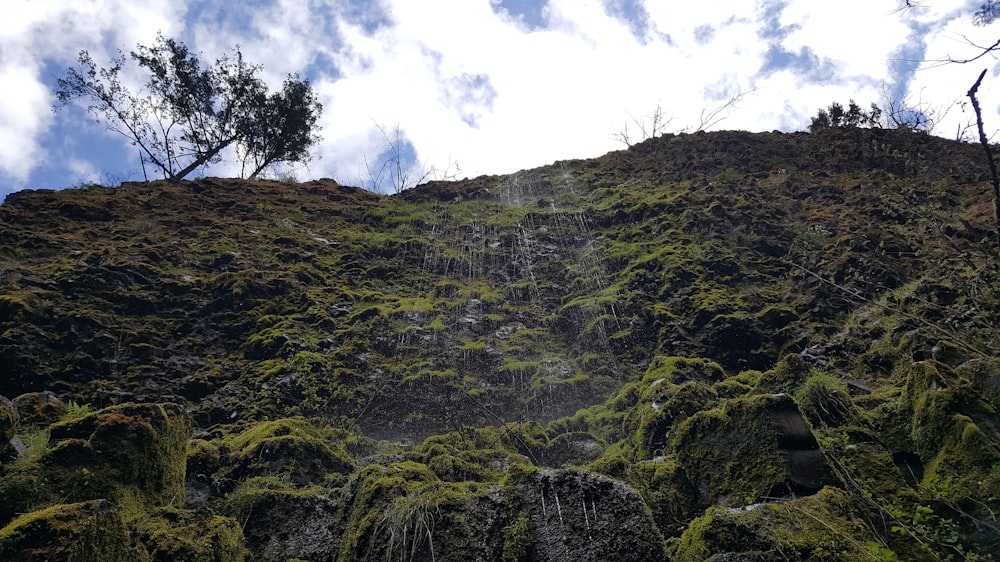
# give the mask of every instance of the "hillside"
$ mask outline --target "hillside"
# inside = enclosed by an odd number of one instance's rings
[[[981,148],[905,131],[835,129],[812,134],[722,132],[664,136],[593,160],[568,161],[514,174],[430,183],[388,198],[326,180],[295,184],[218,179],[14,193],[0,208],[0,396],[0,429],[11,444],[0,452],[0,559],[306,560],[987,560],[1000,546],[1000,331],[1000,267],[988,178]]]

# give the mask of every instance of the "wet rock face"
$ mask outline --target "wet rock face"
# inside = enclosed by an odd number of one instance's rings
[[[516,480],[515,488],[522,504],[521,512],[527,519],[526,532],[530,560],[658,560],[663,558],[662,538],[649,510],[635,491],[622,483],[593,473],[570,470],[540,470],[520,475]]]
[[[246,524],[243,530],[248,548],[255,553],[255,559],[269,561],[285,561],[291,559],[301,559],[315,561],[333,561],[340,550],[342,537],[338,523],[338,503],[324,494],[307,495],[303,494],[272,493],[259,495],[252,504],[253,517],[244,517]]]

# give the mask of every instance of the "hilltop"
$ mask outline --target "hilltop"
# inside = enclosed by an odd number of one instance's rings
[[[329,180],[289,183],[215,178],[11,194],[0,208],[0,396],[0,430],[14,443],[0,454],[0,556],[34,561],[56,556],[162,560],[661,559],[987,560],[1000,543],[1000,419],[999,262],[988,177],[981,148],[902,130],[832,129],[813,134],[730,132],[666,135],[596,159],[566,161],[509,175],[430,183],[388,198]]]

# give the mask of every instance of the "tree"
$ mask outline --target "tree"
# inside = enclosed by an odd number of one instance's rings
[[[613,134],[613,138],[630,147],[637,143],[661,136],[668,133],[668,126],[673,122],[674,118],[665,116],[662,106],[659,102],[651,115],[637,117],[630,115],[630,119],[638,129],[638,134],[629,132],[629,124],[627,120],[622,129]],[[756,88],[746,91],[738,91],[730,96],[725,102],[713,109],[703,108],[700,117],[700,123],[696,126],[689,125],[676,130],[680,133],[706,131],[726,119],[728,110],[734,108],[746,97],[755,92]]]
[[[983,27],[993,23],[1000,18],[1000,0],[988,0],[981,2],[972,16],[972,23],[976,26]],[[943,59],[926,60],[922,62],[934,63],[931,67],[952,63],[964,64],[975,61],[1000,49],[1000,38],[989,46],[978,45],[967,37],[961,37],[970,45],[980,50],[977,55],[963,59],[958,59],[948,56]],[[919,8],[921,4],[913,0],[903,0],[901,7],[896,12]]]
[[[247,130],[247,136],[241,144],[243,151],[243,170],[245,174],[248,165],[254,167],[249,177],[255,177],[269,166],[282,161],[295,162],[306,162],[310,159],[309,148],[321,139],[313,133],[319,116],[320,105],[308,82],[302,81],[294,74],[285,79],[282,91],[258,99],[257,119],[250,123]]]
[[[159,35],[153,47],[140,45],[126,57],[122,52],[106,67],[100,69],[86,50],[79,52],[78,65],[57,81],[57,97],[60,107],[85,100],[88,110],[110,130],[128,138],[139,150],[143,164],[150,164],[171,181],[178,181],[200,167],[220,161],[222,150],[233,146],[243,159],[243,171],[250,165],[253,170],[249,177],[254,178],[267,167],[278,162],[304,162],[309,160],[309,148],[320,139],[314,131],[322,108],[308,82],[290,74],[280,93],[271,94],[259,76],[260,66],[247,64],[237,47],[233,58],[222,57],[211,68],[203,68],[198,58],[183,43]],[[123,82],[123,70],[129,60],[148,76],[145,83],[136,93]]]
[[[881,111],[874,102],[866,113],[852,98],[846,111],[840,103],[834,102],[826,109],[820,109],[817,115],[811,119],[809,128],[810,132],[815,132],[821,129],[843,127],[869,127],[878,126],[881,122]]]
[[[364,155],[364,162],[366,178],[360,176],[362,187],[377,193],[392,193],[397,194],[430,180],[441,181],[454,181],[461,171],[458,163],[450,159],[444,168],[417,161],[415,148],[405,136],[398,123],[390,132],[384,125],[372,120],[383,139],[382,150],[379,156],[380,161],[369,162],[367,155]],[[388,181],[388,188],[383,186]]]
[[[873,102],[868,110],[864,110],[852,99],[846,109],[839,103],[834,102],[828,108],[819,110],[816,116],[812,117],[809,127],[811,133],[822,129],[844,127],[852,127],[886,129],[904,129],[924,133],[931,133],[939,122],[943,121],[955,104],[944,106],[932,106],[917,98],[915,102],[910,96],[894,96],[886,85],[883,85],[881,102]],[[965,129],[961,127],[958,132],[959,141],[964,137]]]

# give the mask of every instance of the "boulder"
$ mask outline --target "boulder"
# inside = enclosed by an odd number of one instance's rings
[[[691,488],[697,491],[697,501],[704,508],[714,504],[738,506],[776,498],[814,494],[826,485],[837,483],[809,426],[791,397],[783,394],[765,394],[727,400],[718,408],[699,412],[678,425],[671,438],[669,446]]]
[[[22,425],[48,425],[58,422],[66,413],[67,407],[51,390],[42,392],[33,392],[20,395],[13,399],[13,403],[21,419]]]
[[[853,507],[848,493],[834,488],[825,488],[815,495],[782,503],[754,504],[738,508],[712,507],[701,517],[694,520],[680,538],[672,540],[672,560],[683,562],[754,560],[823,560],[847,562],[857,560],[897,560],[896,554],[882,545],[865,523],[861,513]]]
[[[244,545],[244,536],[239,522],[233,518],[213,514],[207,510],[192,511],[170,507],[164,507],[148,513],[133,523],[138,552],[144,550],[149,559],[156,562],[186,561],[191,562],[243,562],[248,559],[248,552]]]
[[[15,428],[17,427],[19,419],[18,413],[13,403],[7,398],[0,396],[0,464],[16,457],[18,452],[10,441],[15,437]]]
[[[525,470],[513,469],[510,479],[514,489],[512,494],[521,504],[519,516],[505,529],[505,558],[510,553],[511,559],[596,561],[633,560],[660,560],[664,558],[662,537],[648,508],[635,490],[621,482],[595,473],[579,470]]]
[[[19,415],[14,403],[5,397],[0,396],[0,439],[5,445],[14,435],[15,429],[19,421]]]
[[[110,502],[103,500],[92,500],[84,502],[56,505],[20,516],[0,530],[0,559],[12,562],[41,562],[50,560],[120,562],[135,560],[127,527],[119,509]]]
[[[142,510],[183,501],[187,445],[192,431],[189,416],[180,406],[169,404],[135,404],[131,403],[106,408],[78,419],[55,424],[50,427],[51,448],[39,459],[42,475],[52,492],[72,500],[110,499]]]

